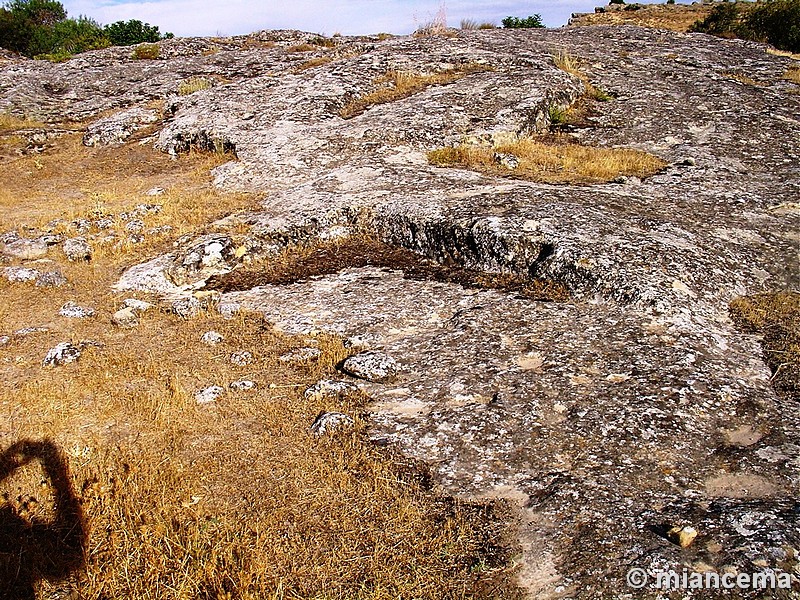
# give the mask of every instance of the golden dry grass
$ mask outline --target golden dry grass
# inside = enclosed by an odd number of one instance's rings
[[[434,150],[427,154],[430,163],[438,166],[466,168],[492,175],[508,176],[534,181],[551,183],[591,184],[611,181],[620,176],[646,177],[655,174],[666,166],[666,162],[659,158],[639,150],[618,148],[600,148],[571,143],[570,138],[559,136],[552,136],[543,138],[528,137],[520,138],[517,142],[491,147],[462,144],[458,146]],[[513,154],[519,161],[519,166],[512,170],[498,164],[495,158],[495,154]]]
[[[293,53],[297,53],[314,51],[318,49],[318,46],[306,43],[295,45],[287,47],[286,52]]]
[[[124,268],[168,249],[181,232],[199,232],[207,222],[235,210],[253,208],[255,197],[219,193],[209,185],[208,169],[230,157],[194,154],[173,160],[133,141],[121,148],[84,149],[77,135],[61,139],[43,154],[4,163],[7,185],[0,196],[0,229],[128,210],[141,201],[163,204],[162,212],[144,217],[146,225],[171,224],[172,233],[111,251],[97,248],[91,263],[70,263],[55,249],[43,268],[62,270],[69,283],[54,289],[0,280],[0,334],[11,334],[12,342],[0,348],[0,423],[0,452],[21,440],[50,440],[67,455],[72,487],[80,502],[87,534],[83,567],[64,580],[37,583],[37,598],[125,599],[420,598],[514,597],[505,568],[509,555],[500,545],[505,532],[491,506],[460,504],[432,494],[421,471],[365,441],[364,398],[306,399],[302,391],[320,378],[334,376],[334,365],[349,353],[338,339],[329,336],[291,337],[278,333],[256,316],[241,315],[229,321],[210,311],[186,322],[156,308],[144,314],[137,329],[113,328],[110,317],[126,296],[110,290]],[[0,481],[0,520],[50,520],[54,492],[33,462]],[[103,347],[89,347],[77,362],[57,368],[40,367],[47,349],[66,340],[95,340]],[[342,410],[356,419],[355,429],[320,439],[309,434],[309,425],[321,410]],[[225,387],[241,378],[257,382],[255,392],[230,391],[211,405],[197,405],[192,393],[214,383]],[[321,349],[321,359],[294,365],[277,360],[287,350],[310,345]],[[59,308],[68,300],[95,308],[97,316],[84,320],[61,318]],[[225,341],[214,347],[200,343],[200,335],[211,328],[225,335]],[[243,368],[230,362],[231,352],[250,350],[255,362]],[[47,552],[31,553],[24,572],[34,578]],[[20,337],[11,333],[28,326],[46,326],[48,331]],[[157,184],[168,189],[166,194],[152,199],[142,193]]]
[[[488,66],[476,63],[465,65],[449,70],[436,73],[426,74],[405,71],[391,70],[374,81],[375,85],[380,86],[376,90],[350,101],[341,109],[340,114],[341,118],[349,119],[361,114],[372,106],[393,102],[410,96],[420,92],[434,85],[443,85],[451,83],[472,73],[490,70]]]
[[[784,75],[784,78],[793,83],[800,84],[800,65],[795,64],[789,67]]]
[[[294,72],[300,72],[326,64],[332,62],[333,58],[329,56],[320,57],[308,60],[295,67]]]
[[[746,85],[757,87],[762,87],[768,84],[761,81],[756,80],[750,77],[740,73],[730,72],[725,72],[721,74],[727,78],[735,80]]]
[[[732,319],[745,331],[762,334],[763,338],[764,358],[773,373],[773,382],[778,392],[796,400],[800,400],[800,293],[792,291],[767,293],[735,298],[730,305]]]
[[[671,5],[663,4],[656,4],[644,5],[638,10],[625,10],[625,6],[617,9],[606,7],[605,12],[587,14],[571,21],[570,26],[603,25],[617,25],[628,24],[669,30],[681,32],[687,32],[694,23],[707,17],[711,12],[713,5],[697,3],[692,5],[678,4]]]
[[[577,57],[563,51],[553,55],[553,60],[556,67],[579,78],[583,82],[585,89],[585,96],[594,100],[603,101],[612,99],[607,93],[593,85],[583,70],[583,61]]]
[[[42,123],[31,119],[21,118],[6,112],[0,113],[0,133],[15,131],[21,129],[36,128],[43,127]]]
[[[212,88],[212,83],[208,78],[202,77],[192,77],[185,80],[178,86],[178,94],[181,96],[185,96],[203,90]]]

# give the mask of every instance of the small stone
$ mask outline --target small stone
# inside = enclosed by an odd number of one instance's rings
[[[251,352],[245,351],[239,351],[231,354],[230,358],[230,362],[235,365],[243,367],[251,364],[255,360]]]
[[[321,412],[315,419],[310,429],[313,434],[320,436],[329,433],[338,429],[342,429],[352,427],[354,423],[353,419],[349,416],[343,413],[337,412]]]
[[[286,363],[301,363],[319,359],[322,353],[318,348],[305,347],[301,348],[295,349],[279,357],[279,361]]]
[[[496,163],[510,170],[514,170],[518,168],[520,163],[519,158],[513,154],[509,153],[494,153],[493,158]]]
[[[112,228],[114,225],[114,220],[110,218],[102,218],[97,220],[93,222],[94,227],[99,230],[106,230]]]
[[[23,238],[4,245],[2,249],[2,254],[23,260],[31,260],[41,258],[47,254],[48,248],[47,244],[43,241],[39,240],[32,240]]]
[[[696,166],[696,160],[692,157],[688,157],[681,162],[682,165],[687,166]]]
[[[309,400],[316,401],[329,398],[334,398],[355,393],[359,391],[358,387],[349,382],[336,380],[320,380],[320,381],[306,389],[304,393],[304,397]]]
[[[683,548],[685,548],[692,544],[698,534],[697,530],[690,526],[676,526],[668,531],[667,536],[669,540]]]
[[[6,335],[2,335],[1,337],[0,335],[0,347],[4,346],[10,343],[11,339],[11,337]]]
[[[74,238],[71,238],[65,241],[62,246],[62,249],[69,261],[87,261],[91,260],[92,250],[85,238],[81,237]]]
[[[145,224],[141,219],[135,219],[126,223],[125,230],[130,233],[140,233],[144,230]]]
[[[163,206],[159,204],[148,204],[142,203],[135,206],[133,213],[141,216],[149,214],[156,214],[160,212]]]
[[[71,222],[72,227],[80,234],[85,234],[90,230],[92,225],[90,221],[86,219],[81,218],[75,220]]]
[[[237,391],[249,391],[255,389],[256,383],[252,381],[248,380],[238,380],[240,381],[235,381],[230,384],[230,389]]]
[[[151,196],[151,197],[163,195],[165,193],[165,189],[161,187],[153,187],[145,192],[146,197],[147,196]]]
[[[24,328],[14,331],[14,336],[25,336],[38,333],[44,333],[49,331],[48,327],[36,326],[28,327]]]
[[[65,284],[67,281],[66,277],[58,271],[41,273],[36,279],[35,285],[38,287],[59,287]]]
[[[81,353],[80,349],[68,342],[63,342],[49,350],[45,358],[42,363],[44,367],[51,366],[58,366],[70,363],[75,361],[80,357]]]
[[[207,404],[215,401],[224,394],[225,390],[219,386],[213,385],[195,392],[194,397],[198,404]]]
[[[374,382],[385,382],[394,378],[399,371],[399,367],[396,361],[391,357],[379,351],[367,351],[352,356],[345,360],[342,366],[342,370],[346,373],[354,377]]]
[[[47,246],[51,246],[56,245],[62,242],[64,238],[64,234],[47,234],[40,237],[39,240]]]
[[[139,323],[138,317],[136,311],[131,307],[124,307],[113,314],[111,319],[113,324],[119,327],[128,328],[135,328]]]
[[[3,276],[10,282],[27,282],[36,280],[41,274],[38,270],[24,267],[6,267],[2,269]]]
[[[185,319],[193,318],[201,312],[202,306],[199,300],[195,297],[189,296],[190,297],[180,298],[172,303],[172,311],[177,315]]]
[[[92,308],[80,306],[71,301],[69,301],[63,305],[59,311],[59,315],[69,318],[92,318],[95,314],[95,310]]]
[[[206,344],[211,345],[216,345],[224,340],[223,336],[217,332],[212,330],[204,333],[201,337],[201,341]]]
[[[125,308],[129,308],[135,313],[140,314],[145,312],[154,307],[154,305],[148,302],[133,298],[128,298],[123,301],[123,305]]]

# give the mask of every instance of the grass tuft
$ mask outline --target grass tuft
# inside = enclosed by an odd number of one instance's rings
[[[347,103],[340,111],[340,116],[345,119],[352,118],[363,113],[370,107],[395,101],[405,98],[420,92],[434,85],[446,85],[473,73],[491,70],[489,66],[476,63],[470,63],[450,70],[429,74],[423,74],[405,71],[391,70],[374,81],[378,89],[363,96],[354,99]]]
[[[156,44],[146,43],[135,46],[132,57],[137,60],[154,60],[159,58],[160,54],[160,47]]]
[[[23,129],[39,128],[44,127],[43,123],[29,119],[15,116],[7,112],[0,113],[0,133],[11,132]]]
[[[178,94],[181,96],[189,95],[202,90],[210,89],[213,85],[209,79],[204,77],[192,77],[180,83],[178,90]]]
[[[578,58],[566,52],[560,52],[552,56],[555,66],[564,71],[580,79],[584,85],[585,89],[585,95],[590,98],[599,101],[608,101],[614,99],[611,95],[593,85],[583,70],[582,61]]]
[[[730,314],[735,323],[746,332],[761,334],[765,361],[773,374],[773,383],[778,393],[795,400],[800,400],[800,293],[791,291],[767,293],[736,298],[730,304]]]
[[[465,144],[431,151],[427,154],[429,162],[437,166],[466,168],[497,176],[512,176],[517,178],[547,183],[590,184],[608,182],[620,176],[646,177],[655,174],[665,167],[667,163],[661,159],[642,151],[631,149],[590,147],[574,143],[571,138],[556,135],[541,138],[523,137],[514,142],[490,147]],[[497,163],[496,155],[511,154],[519,160],[518,168],[511,170]]]
[[[796,84],[800,84],[800,64],[794,64],[789,66],[785,74],[784,73],[784,78],[789,81]]]

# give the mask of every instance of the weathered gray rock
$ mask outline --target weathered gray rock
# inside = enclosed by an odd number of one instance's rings
[[[219,386],[213,385],[194,392],[194,398],[198,404],[206,404],[214,402],[218,399],[225,393],[225,389]]]
[[[41,274],[41,272],[35,269],[23,267],[3,267],[2,272],[3,276],[10,282],[23,282],[36,281]]]
[[[319,348],[309,347],[300,348],[294,349],[289,352],[279,356],[279,361],[287,363],[303,363],[318,360],[322,353]]]
[[[122,143],[137,131],[157,121],[159,117],[157,112],[139,107],[133,107],[94,122],[88,126],[87,130],[83,137],[83,144],[87,146],[102,146]]]
[[[359,392],[359,388],[350,382],[337,380],[321,380],[304,391],[304,398],[315,401],[332,398],[337,398],[355,394]]]
[[[127,298],[123,300],[123,307],[131,309],[134,313],[139,314],[145,313],[152,308],[154,308],[153,304],[145,301],[134,298]]]
[[[48,249],[48,245],[45,241],[40,239],[33,240],[31,239],[21,238],[8,243],[0,245],[0,253],[10,257],[22,260],[34,260],[46,256]]]
[[[62,316],[69,318],[77,318],[81,319],[90,318],[96,314],[94,308],[81,306],[72,301],[69,301],[60,307],[59,314]]]
[[[346,359],[342,365],[342,371],[357,378],[373,382],[381,383],[390,381],[396,377],[400,369],[398,363],[390,356],[382,352],[376,351],[366,351],[352,356]]]
[[[317,416],[312,424],[310,429],[312,433],[319,436],[346,429],[351,427],[355,424],[353,420],[349,415],[338,412],[322,412]]]
[[[797,565],[800,424],[795,404],[774,395],[756,338],[735,331],[726,305],[736,295],[800,286],[797,264],[800,97],[783,77],[790,59],[767,54],[759,44],[627,27],[590,28],[541,31],[458,32],[449,37],[344,40],[336,61],[299,73],[284,44],[305,34],[275,33],[276,48],[249,49],[238,39],[221,42],[220,53],[203,57],[210,40],[167,41],[145,82],[123,50],[107,49],[57,65],[0,66],[0,110],[79,118],[169,95],[188,76],[218,72],[232,83],[168,101],[157,147],[173,154],[195,148],[234,151],[237,158],[213,171],[218,186],[261,193],[262,209],[213,223],[200,238],[178,239],[174,251],[127,270],[116,289],[145,290],[173,299],[199,290],[208,279],[299,245],[365,233],[448,265],[559,282],[574,295],[570,304],[537,303],[515,294],[405,278],[392,269],[351,269],[303,282],[231,292],[220,299],[220,313],[255,310],[288,334],[323,332],[364,340],[404,363],[391,385],[362,381],[358,387],[372,398],[373,435],[430,464],[437,485],[464,498],[504,497],[519,503],[520,578],[534,597],[632,597],[623,579],[628,566],[656,569],[704,564],[715,570],[764,568],[790,572]],[[586,90],[582,81],[554,67],[554,51],[579,57],[590,81],[617,99],[594,106],[589,126],[571,133],[580,142],[645,149],[670,163],[663,172],[647,179],[587,187],[545,185],[428,166],[424,151],[469,139],[480,143],[548,129],[550,106],[566,106]],[[349,99],[375,90],[375,78],[390,69],[433,73],[460,64],[483,64],[490,69],[342,120],[338,113]],[[687,524],[701,533],[684,549],[668,540],[670,527]],[[740,448],[724,441],[745,425],[760,433]],[[763,82],[763,86],[746,86],[728,76],[733,70]],[[658,598],[657,590],[641,590],[641,597]],[[96,78],[75,76],[90,67]]]
[[[114,312],[112,316],[111,320],[114,325],[124,328],[134,328],[138,326],[139,322],[137,311],[131,307],[124,307]]]
[[[68,342],[63,342],[48,351],[42,363],[44,367],[52,367],[59,366],[76,361],[81,355],[81,350],[77,347]]]
[[[257,387],[255,382],[248,380],[239,380],[231,383],[229,387],[235,391],[252,391]]]
[[[173,313],[185,319],[193,318],[200,314],[203,308],[201,301],[191,295],[190,297],[179,298],[172,303],[171,308]]]
[[[206,331],[201,337],[201,341],[206,344],[211,345],[215,345],[222,342],[225,339],[222,335],[215,331]]]
[[[31,326],[16,330],[13,332],[15,336],[22,337],[34,334],[41,333],[45,333],[49,331],[49,328],[44,326]]]
[[[7,335],[0,335],[0,347],[5,346],[9,344],[11,340],[11,337]]]
[[[67,278],[59,271],[42,272],[36,277],[35,284],[38,287],[60,287],[67,283]]]
[[[242,367],[250,365],[254,362],[254,358],[251,352],[247,351],[239,351],[231,354],[230,358],[230,362],[235,365]]]
[[[69,261],[90,261],[92,254],[92,250],[90,245],[85,238],[81,237],[66,239],[62,245],[62,249]]]

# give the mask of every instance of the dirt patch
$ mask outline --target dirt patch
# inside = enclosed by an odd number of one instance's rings
[[[495,274],[445,266],[422,257],[408,250],[389,245],[371,238],[357,238],[341,242],[327,243],[303,249],[290,249],[276,259],[246,266],[229,273],[212,277],[206,284],[205,289],[228,292],[245,290],[264,285],[285,285],[338,272],[347,268],[377,267],[403,271],[406,278],[414,280],[430,280],[456,284],[472,288],[492,288],[515,293],[534,300],[564,302],[569,300],[569,291],[560,284],[545,280],[532,280],[508,274]]]

